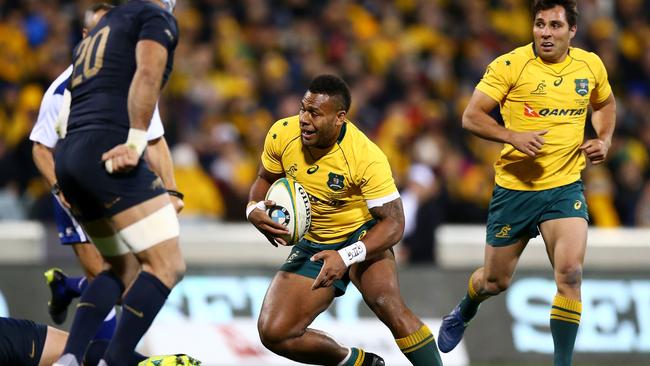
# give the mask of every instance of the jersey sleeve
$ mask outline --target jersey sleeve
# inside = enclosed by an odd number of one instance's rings
[[[169,51],[175,50],[178,38],[178,29],[175,19],[161,8],[148,7],[140,15],[142,25],[138,36],[138,40],[152,40],[157,42],[164,46]]]
[[[499,103],[500,103],[509,91],[514,81],[512,75],[515,67],[512,61],[508,59],[506,55],[504,55],[497,58],[487,66],[486,70],[482,78],[475,88],[486,94]]]
[[[369,208],[380,206],[395,199],[399,198],[399,194],[394,181],[389,163],[385,155],[376,146],[372,154],[372,160],[367,164],[364,162],[366,168],[363,172],[360,184],[361,192]]]
[[[58,93],[46,93],[43,97],[41,103],[37,120],[30,134],[30,140],[40,143],[50,148],[54,148],[59,138],[55,129],[55,125],[63,100],[63,94]]]
[[[147,131],[147,140],[150,141],[157,139],[164,135],[164,129],[160,115],[158,105],[158,103],[156,103],[155,107],[149,127]]]
[[[264,168],[268,171],[275,174],[281,174],[284,172],[281,161],[281,155],[283,150],[281,141],[282,141],[279,131],[279,124],[277,121],[269,130],[265,138],[264,149],[261,156],[261,161]]]
[[[608,98],[612,92],[611,86],[608,81],[607,71],[601,59],[594,53],[589,54],[594,58],[590,64],[596,80],[595,88],[592,93],[590,99],[592,103],[597,104],[604,102]]]

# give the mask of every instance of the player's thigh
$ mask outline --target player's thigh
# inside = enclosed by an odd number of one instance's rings
[[[556,270],[562,271],[571,270],[571,268],[581,267],[583,263],[586,250],[588,223],[584,218],[578,217],[566,217],[564,218],[555,219],[545,221],[540,224],[540,228],[547,250],[551,262]]]
[[[588,222],[589,218],[584,192],[584,188],[581,180],[570,184],[552,189],[547,191],[547,199],[549,203],[540,218],[539,226],[545,242],[549,258],[556,269],[563,271],[569,267],[574,267],[583,263],[586,246]]]
[[[82,243],[73,244],[72,247],[79,261],[87,276],[91,279],[97,276],[104,268],[105,263],[100,253],[96,247],[90,242]]]
[[[486,245],[484,251],[484,264],[483,268],[485,280],[489,282],[497,282],[501,280],[506,280],[512,277],[517,265],[519,259],[528,242],[528,238],[521,238],[514,243],[504,246],[498,246]]]
[[[38,366],[47,366],[51,365],[62,355],[66,342],[68,338],[68,333],[58,329],[47,326],[47,334],[42,353]]]
[[[124,285],[128,287],[140,269],[140,264],[124,241],[120,237],[108,219],[100,219],[83,223],[84,230],[87,232],[104,261],[102,268],[110,268],[112,272],[118,275],[121,279]]]
[[[318,315],[328,308],[335,296],[333,287],[311,290],[313,279],[299,274],[279,270],[274,277],[266,293],[258,321],[258,326],[261,336],[271,340],[277,340],[300,335]]]
[[[401,301],[395,258],[392,250],[387,250],[377,257],[352,265],[350,269],[350,277],[352,282],[360,291],[367,303],[371,304],[376,303],[378,298],[389,298]]]

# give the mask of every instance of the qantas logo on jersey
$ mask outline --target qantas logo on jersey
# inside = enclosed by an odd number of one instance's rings
[[[540,116],[531,106],[526,103],[524,103],[524,115],[528,117],[540,117]]]
[[[528,104],[524,102],[524,115],[527,117],[534,117],[534,118],[550,116],[577,116],[584,115],[588,108],[543,108],[538,112],[532,107]]]

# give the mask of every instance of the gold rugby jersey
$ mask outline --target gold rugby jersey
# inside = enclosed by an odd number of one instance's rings
[[[553,188],[571,183],[580,179],[580,172],[586,165],[585,155],[578,149],[584,139],[584,129],[589,103],[601,103],[609,97],[611,90],[604,65],[596,54],[577,48],[570,47],[568,56],[563,62],[555,64],[546,63],[537,57],[532,43],[499,57],[490,64],[476,88],[498,102],[506,128],[519,132],[549,130],[543,137],[546,142],[535,158],[529,157],[509,144],[505,144],[495,165],[495,180],[497,184],[508,189],[533,191]]]
[[[304,238],[323,244],[335,244],[346,240],[348,236],[365,223],[372,219],[368,207],[380,206],[399,197],[388,161],[384,153],[350,121],[346,121],[342,127],[337,143],[327,150],[305,147],[302,143],[298,115],[282,119],[274,123],[267,134],[261,158],[264,168],[270,172],[291,177],[300,183],[310,196],[312,215],[311,228]]]

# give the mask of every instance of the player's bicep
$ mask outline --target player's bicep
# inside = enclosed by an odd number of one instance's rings
[[[283,169],[281,161],[282,149],[282,144],[279,133],[276,129],[274,124],[267,133],[267,135],[265,139],[263,151],[261,155],[262,168],[274,174],[283,174]]]
[[[499,105],[499,102],[493,98],[493,97],[478,89],[475,89],[466,108],[466,113],[477,113],[475,112],[489,113]]]
[[[154,76],[161,78],[161,80],[167,62],[168,52],[166,48],[161,44],[159,42],[147,39],[141,39],[136,46],[136,59],[137,71],[145,74],[150,73]]]
[[[284,177],[284,173],[275,173],[268,170],[262,165],[260,165],[260,167],[258,171],[258,177],[270,183],[272,183],[281,178]]]
[[[381,205],[370,208],[369,210],[374,219],[378,221],[387,220],[392,220],[402,225],[404,224],[404,216],[403,207],[402,203],[401,198],[397,197],[397,198],[390,201],[386,202]]]
[[[613,93],[610,93],[608,97],[603,101],[599,103],[592,103],[592,107],[594,111],[598,111],[608,107],[615,107],[616,102]]]

